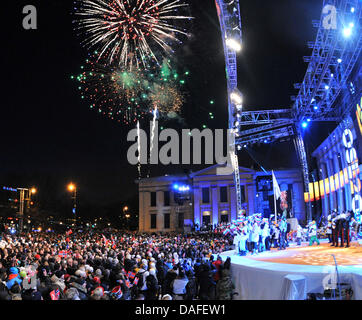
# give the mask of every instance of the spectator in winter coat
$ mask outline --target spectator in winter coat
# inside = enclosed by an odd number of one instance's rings
[[[209,266],[206,263],[202,268],[199,277],[199,285],[200,287],[199,292],[199,296],[200,300],[211,300],[214,298],[215,294],[215,287],[216,283],[213,281]]]
[[[225,269],[222,265],[221,270],[221,277],[216,286],[216,299],[219,300],[232,300],[233,294],[235,287],[231,279],[230,273],[230,269]]]
[[[148,275],[146,279],[146,286],[147,288],[145,292],[145,300],[158,300],[158,292],[159,286],[157,282],[157,279],[152,275]]]
[[[195,275],[194,274],[190,269],[186,274],[188,278],[188,282],[186,286],[186,291],[185,300],[193,300],[196,298],[198,291],[198,287]]]
[[[17,268],[15,267],[11,267],[9,271],[10,273],[6,285],[8,289],[11,289],[14,284],[16,283],[21,284],[22,282],[22,280],[20,276],[19,277],[19,272]]]

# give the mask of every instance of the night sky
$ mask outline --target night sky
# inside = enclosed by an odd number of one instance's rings
[[[58,211],[70,199],[65,187],[71,180],[78,185],[80,211],[82,215],[93,214],[107,207],[117,211],[122,203],[137,202],[137,167],[128,164],[126,156],[128,145],[126,138],[128,131],[132,128],[103,117],[88,108],[89,104],[80,98],[76,82],[69,78],[79,73],[81,65],[87,57],[87,52],[81,45],[72,24],[72,1],[63,0],[29,1],[16,0],[3,2],[2,17],[4,24],[2,31],[2,87],[0,135],[0,184],[16,187],[36,185],[39,190],[38,198],[43,208]],[[293,105],[289,96],[298,94],[292,84],[302,81],[307,67],[302,58],[310,53],[306,41],[314,41],[317,30],[312,27],[311,21],[320,17],[322,1],[310,0],[242,0],[241,5],[244,50],[238,60],[239,89],[244,93],[244,110],[287,108]],[[191,71],[185,86],[186,102],[183,110],[184,128],[201,128],[204,123],[210,128],[227,128],[227,100],[224,58],[218,21],[214,0],[189,0],[191,15],[196,18],[190,25],[191,38],[175,51],[180,70]],[[264,146],[253,146],[253,157],[265,168],[298,166],[292,141]],[[38,12],[38,29],[26,31],[22,27],[22,8],[28,4],[36,5]],[[151,176],[168,173],[181,172],[185,169],[197,170],[197,167],[167,166],[150,167]],[[240,165],[259,167],[246,152],[240,154]],[[319,140],[306,143],[311,152],[325,136],[318,134]],[[208,111],[215,114],[214,120],[208,118]],[[210,105],[209,100],[214,100],[216,104]],[[329,128],[325,127],[324,133],[328,133]],[[174,125],[163,123],[165,127]]]

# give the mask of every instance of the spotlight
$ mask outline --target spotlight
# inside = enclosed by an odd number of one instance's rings
[[[328,90],[329,88],[329,86],[327,85],[325,85],[325,90]]]
[[[242,101],[242,97],[241,94],[240,94],[235,91],[231,93],[230,96],[231,101],[236,105],[241,105],[243,100]]]
[[[241,47],[242,48],[240,43],[234,39],[227,38],[225,42],[228,47],[233,50],[237,52],[241,51]]]
[[[314,108],[314,110],[318,110],[318,106],[315,105]]]
[[[301,125],[303,127],[301,128],[306,128],[308,125],[309,124],[305,121],[303,121]]]
[[[312,120],[309,118],[308,117],[307,122],[310,122]]]
[[[342,62],[342,59],[338,58],[340,59],[337,59],[337,62],[340,63]]]
[[[351,13],[354,13],[355,12],[355,8],[353,7],[351,7]]]
[[[351,27],[347,28],[344,28],[343,31],[343,36],[346,38],[348,38],[352,35],[352,31]]]

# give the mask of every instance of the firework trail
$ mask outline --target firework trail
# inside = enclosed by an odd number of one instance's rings
[[[150,155],[152,155],[153,148],[154,146],[154,140],[156,124],[157,116],[158,109],[157,111],[157,106],[155,106],[153,112],[153,118],[151,134],[150,149]]]
[[[138,120],[137,123],[137,134],[138,140],[137,138],[138,148],[138,163],[137,168],[138,166],[138,171],[139,179],[141,179],[141,150],[140,133],[140,124]]]

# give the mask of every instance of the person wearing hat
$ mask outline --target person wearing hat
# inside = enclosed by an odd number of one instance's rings
[[[316,222],[314,220],[310,223],[308,231],[309,237],[310,237],[309,246],[312,246],[315,241],[319,246],[320,244],[320,243],[317,236],[317,229]]]

